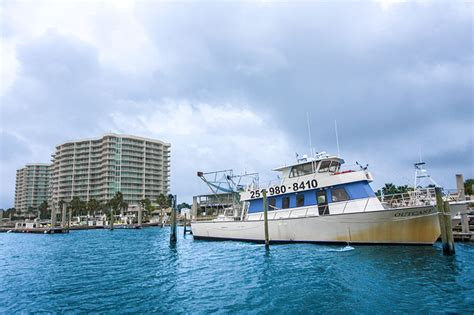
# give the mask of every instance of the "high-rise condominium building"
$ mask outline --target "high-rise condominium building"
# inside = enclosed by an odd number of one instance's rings
[[[37,164],[27,164],[22,168],[17,170],[16,176],[15,199],[15,210],[22,212],[26,212],[29,210],[38,210],[39,205],[44,201],[48,201],[48,195],[50,176],[50,164]]]
[[[85,201],[92,199],[105,202],[111,199],[118,191],[122,192],[125,201],[131,204],[137,204],[142,198],[148,198],[153,201],[162,193],[166,195],[169,191],[170,161],[170,144],[157,140],[127,135],[107,134],[99,138],[81,140],[64,143],[56,147],[56,152],[52,156],[51,201],[56,205],[61,199],[67,202],[76,196]]]

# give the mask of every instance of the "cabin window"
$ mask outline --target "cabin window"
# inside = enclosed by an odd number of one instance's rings
[[[320,204],[327,204],[326,195],[324,191],[320,191],[318,192],[317,193],[317,203]]]
[[[288,197],[283,197],[282,200],[282,209],[286,209],[289,208],[290,204],[290,198]]]
[[[303,207],[304,205],[304,194],[297,194],[296,197],[296,206],[299,207]]]
[[[313,170],[313,162],[304,164],[300,165],[297,165],[293,167],[290,173],[290,177],[295,177],[302,176],[314,173]]]
[[[332,161],[322,161],[320,165],[319,172],[319,173],[328,172],[331,162]]]
[[[276,199],[274,198],[269,198],[268,201],[268,210],[275,210],[276,208]]]
[[[345,201],[349,200],[348,194],[344,188],[334,188],[336,189],[332,189],[332,202],[338,202]]]
[[[329,168],[329,172],[334,173],[339,171],[340,167],[340,162],[336,161],[332,161]]]

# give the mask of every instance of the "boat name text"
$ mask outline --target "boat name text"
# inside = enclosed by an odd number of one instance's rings
[[[299,182],[296,182],[291,185],[287,186],[283,185],[279,186],[273,186],[268,189],[268,195],[271,196],[300,191],[302,190],[313,189],[318,187],[318,183],[316,179],[311,180],[303,181]],[[250,198],[252,199],[259,198],[263,197],[263,193],[264,189],[254,190],[250,191]]]
[[[399,212],[395,213],[394,217],[400,217],[417,216],[424,215],[428,214],[432,212],[433,208],[429,208],[429,209],[415,211],[405,212]]]

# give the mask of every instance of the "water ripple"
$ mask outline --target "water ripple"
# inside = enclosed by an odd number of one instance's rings
[[[267,252],[263,245],[237,242],[212,242],[194,241],[192,237],[179,235],[178,243],[171,247],[169,243],[169,229],[151,228],[140,230],[121,230],[75,231],[67,235],[48,235],[0,234],[0,313],[27,313],[31,312],[64,313],[247,313],[255,314],[282,313],[381,313],[387,312],[422,313],[438,312],[469,313],[474,312],[474,246],[470,244],[457,244],[457,254],[453,257],[444,257],[438,244],[432,247],[334,246],[322,246],[306,244],[272,246]]]

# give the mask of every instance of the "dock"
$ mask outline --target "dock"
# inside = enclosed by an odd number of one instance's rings
[[[55,227],[35,228],[24,228],[6,227],[2,227],[1,229],[0,227],[0,232],[13,233],[23,233],[44,234],[57,234],[68,233],[70,232],[66,229],[61,227]]]

